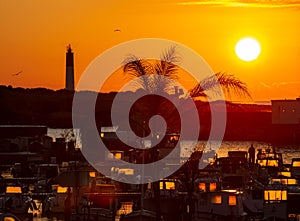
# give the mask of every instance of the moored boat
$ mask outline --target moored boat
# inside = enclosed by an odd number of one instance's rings
[[[194,204],[192,210],[193,215],[192,216],[194,221],[211,220],[245,220],[247,214],[246,213],[243,208],[242,196],[242,192],[236,189],[220,189],[220,180],[216,177],[201,177],[196,180],[195,184],[195,190],[193,196],[193,200]]]
[[[148,210],[153,212],[157,212],[158,202],[159,200],[159,214],[163,217],[164,221],[172,221],[181,220],[183,212],[184,207],[184,197],[179,194],[179,190],[183,187],[180,181],[175,179],[164,179],[159,181],[156,183],[149,183],[143,200],[143,209]],[[155,193],[156,184],[159,189],[159,193]]]
[[[37,210],[37,207],[35,203],[29,194],[26,193],[22,193],[22,190],[20,186],[6,186],[6,191],[4,195],[0,196],[0,208],[1,212],[7,212],[15,214],[20,215],[24,218],[32,219],[32,213],[27,212],[30,210],[32,211]]]

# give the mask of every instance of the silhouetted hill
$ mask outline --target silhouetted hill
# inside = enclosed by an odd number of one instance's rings
[[[74,92],[63,90],[53,90],[42,88],[27,89],[21,88],[13,88],[9,86],[0,86],[0,124],[16,124],[39,125],[44,125],[56,128],[68,128],[72,127],[72,103]],[[227,123],[225,137],[226,140],[247,140],[270,141],[271,137],[271,106],[267,105],[239,104],[227,103]],[[100,93],[97,98],[102,101],[97,103],[95,109],[97,125],[107,126],[111,125],[110,113],[111,105],[116,93],[112,92],[110,93]],[[196,101],[201,123],[201,128],[200,139],[205,139],[209,136],[211,122],[210,107],[208,103],[200,101]],[[218,102],[211,104],[218,108]],[[81,92],[84,93],[95,93],[93,92]]]

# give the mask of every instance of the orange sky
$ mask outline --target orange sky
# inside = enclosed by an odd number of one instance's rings
[[[0,84],[18,87],[45,87],[53,89],[59,89],[64,88],[65,72],[65,59],[66,45],[71,43],[75,56],[75,81],[77,82],[87,65],[98,55],[105,50],[119,43],[140,38],[164,38],[182,43],[198,52],[208,63],[215,72],[229,72],[247,83],[254,100],[265,100],[289,98],[293,99],[300,96],[300,59],[300,2],[283,0],[275,1],[219,1],[153,0],[114,0],[106,1],[92,0],[86,1],[62,0],[29,0],[25,1],[13,0],[0,0]],[[250,62],[245,62],[238,59],[234,52],[234,46],[237,40],[246,36],[252,36],[260,42],[262,52],[257,60]],[[17,77],[12,74],[22,71]],[[122,32],[113,32],[119,28]]]

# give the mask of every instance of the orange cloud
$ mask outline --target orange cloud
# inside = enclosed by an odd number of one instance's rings
[[[226,1],[222,1],[207,0],[203,1],[184,1],[177,3],[180,5],[204,5],[218,7],[218,6],[227,7],[242,7],[246,6],[249,7],[270,8],[300,8],[300,1],[296,0],[295,1],[283,0],[271,1],[273,0],[246,0]]]

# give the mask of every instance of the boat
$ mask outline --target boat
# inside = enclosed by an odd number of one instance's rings
[[[300,179],[300,158],[292,158],[291,167],[290,169],[291,173],[292,176],[298,179]]]
[[[6,192],[2,195],[0,197],[0,210],[5,213],[7,212],[15,214],[20,215],[24,218],[32,219],[32,215],[34,211],[38,209],[35,203],[32,198],[29,194],[22,193],[22,188],[19,186],[7,186],[6,188]],[[32,213],[27,212],[31,209]]]
[[[247,152],[245,151],[229,151],[227,157],[219,157],[217,158],[215,163],[215,167],[220,169],[221,172],[224,176],[224,174],[228,174],[233,175],[233,174],[238,175],[244,175],[247,170],[248,166],[247,159]]]
[[[275,177],[277,176],[279,172],[283,170],[283,163],[282,154],[277,152],[275,152],[274,148],[272,152],[269,148],[265,150],[259,149],[258,152],[256,162],[257,168],[258,166],[257,175],[257,179],[266,186],[268,183],[268,178],[271,177]]]
[[[247,151],[228,151],[228,156],[226,157],[221,157],[216,159],[215,164],[215,168],[219,170],[220,172],[220,176],[222,180],[221,184],[223,189],[233,189],[240,188],[244,187],[249,180],[250,179],[250,175],[252,172],[252,170],[249,170],[247,158]]]
[[[220,191],[208,192],[204,192],[200,191],[197,193],[195,193],[193,198],[194,204],[193,221],[213,220],[246,220],[246,213],[243,208],[242,196],[242,192],[235,190],[222,190]]]
[[[44,205],[43,206],[42,210],[45,215],[49,216],[53,216],[55,215],[64,213],[65,209],[65,202],[68,192],[68,188],[57,185],[53,185],[53,193],[49,194],[44,201],[42,205]],[[73,202],[71,198],[71,204],[74,205],[74,200]],[[71,191],[70,194],[72,194]]]
[[[273,187],[273,189],[287,190],[286,209],[287,217],[296,217],[300,216],[300,203],[299,205],[300,199],[300,184],[298,180],[296,178],[292,177],[278,176],[279,177],[270,178],[269,181],[269,186]],[[280,203],[284,205],[281,207],[285,207],[285,203]],[[277,198],[281,199],[278,194]],[[285,196],[281,197],[284,199]]]
[[[286,188],[280,188],[272,186],[269,186],[264,189],[264,197],[263,208],[264,220],[288,220],[287,194],[288,192]]]
[[[209,176],[199,177],[195,182],[195,190],[193,195],[193,199],[194,204],[191,209],[192,215],[194,221],[215,220],[245,220],[247,214],[243,208],[242,195],[242,191],[235,189],[221,189],[221,186],[219,177]]]
[[[146,191],[145,191],[142,208],[149,211],[155,212],[159,212],[165,221],[172,221],[181,220],[182,215],[184,210],[184,196],[180,195],[180,191],[183,187],[181,182],[176,179],[163,179],[153,183],[149,183]],[[159,192],[156,193],[154,189],[159,188]],[[159,209],[161,211],[156,211]],[[157,187],[154,186],[157,185]]]
[[[297,220],[290,217],[297,217],[300,213],[300,196],[299,185],[296,179],[291,177],[285,177],[281,175],[276,177],[269,178],[268,185],[264,185],[253,179],[251,183],[253,183],[243,190],[243,195],[242,195],[244,210],[248,213],[247,217],[250,219],[261,220]]]
[[[264,206],[264,190],[265,186],[261,183],[255,179],[252,178],[248,183],[247,186],[242,189],[243,193],[242,195],[243,207],[245,211],[247,214],[247,218],[254,219],[262,219],[264,215],[264,210],[263,212]]]

